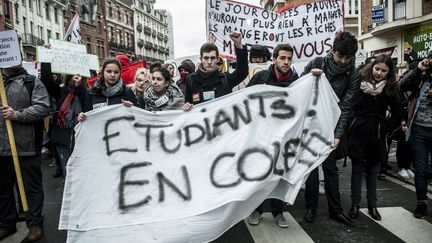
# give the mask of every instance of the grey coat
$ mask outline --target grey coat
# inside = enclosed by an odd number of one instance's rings
[[[41,153],[42,127],[35,124],[41,124],[42,120],[49,114],[49,97],[46,88],[38,78],[35,79],[34,87],[31,98],[25,83],[27,74],[21,74],[5,80],[5,87],[8,104],[11,107],[16,111],[18,119],[17,121],[12,121],[13,131],[18,154],[18,156],[33,156]],[[5,120],[0,115],[0,156],[11,156],[11,152]]]

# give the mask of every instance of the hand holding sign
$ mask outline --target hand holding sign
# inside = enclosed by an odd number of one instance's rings
[[[234,32],[230,32],[229,35],[230,39],[234,42],[235,47],[239,49],[242,49],[242,38],[241,33],[237,31],[232,31]]]

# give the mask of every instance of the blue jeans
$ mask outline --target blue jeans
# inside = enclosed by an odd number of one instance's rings
[[[429,164],[429,157],[432,151],[432,127],[426,127],[413,124],[412,123],[410,142],[412,153],[413,163],[415,171],[415,178],[414,178],[416,190],[417,200],[420,201],[427,201],[427,195],[428,177],[427,173]]]
[[[66,177],[66,166],[70,156],[71,156],[72,152],[72,148],[71,150],[68,146],[61,145],[57,145],[56,147],[58,155],[60,160],[61,168],[63,172],[63,176]]]

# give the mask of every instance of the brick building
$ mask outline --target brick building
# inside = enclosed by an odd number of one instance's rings
[[[427,54],[427,52],[432,50],[432,1],[428,0],[375,0],[371,1],[361,1],[360,9],[361,13],[359,30],[360,34],[359,39],[363,47],[367,52],[368,56],[375,57],[381,54],[387,54],[392,56],[394,62],[400,67],[404,66],[405,61],[410,62],[416,59],[423,59]],[[383,17],[380,19],[376,12],[374,17],[372,11],[372,7],[383,9]]]
[[[0,31],[11,29],[15,28],[14,27],[13,15],[12,13],[13,9],[13,5],[11,1],[9,0],[1,0],[0,15]]]

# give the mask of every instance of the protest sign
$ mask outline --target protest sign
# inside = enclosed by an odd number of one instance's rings
[[[294,50],[293,57],[294,60],[306,60],[318,56],[324,56],[332,47],[333,41],[336,33],[343,31],[344,27],[343,5],[343,1],[339,0],[335,1],[320,1],[296,6],[285,10],[279,13],[253,6],[228,0],[206,0],[207,33],[210,41],[214,41],[218,47],[221,54],[231,58],[235,58],[234,48],[234,44],[229,38],[229,32],[233,31],[237,31],[241,32],[244,43],[249,46],[256,44],[260,44],[266,46],[271,52],[277,44],[288,43],[292,45]]]
[[[76,127],[76,144],[67,166],[67,172],[59,228],[68,231],[68,242],[128,242],[138,238],[143,242],[207,242],[216,238],[233,225],[246,217],[267,197],[278,198],[293,203],[302,184],[309,172],[323,162],[330,152],[334,137],[333,132],[340,114],[337,98],[325,76],[317,77],[310,74],[299,79],[287,88],[264,85],[257,85],[196,106],[189,112],[178,111],[150,112],[134,107],[128,108],[122,105],[109,106],[87,113],[87,120]]]
[[[51,63],[52,72],[55,73],[72,74],[70,75],[79,74],[85,77],[90,77],[90,70],[98,70],[99,66],[98,57],[95,55],[87,54],[85,45],[83,45],[65,41],[57,40],[50,40],[51,46],[49,49],[41,46],[37,48],[37,58],[38,62]]]
[[[20,64],[22,60],[22,57],[21,57],[19,45],[17,33],[15,30],[10,30],[8,31],[4,31],[0,32],[0,68],[5,68],[15,66]]]

